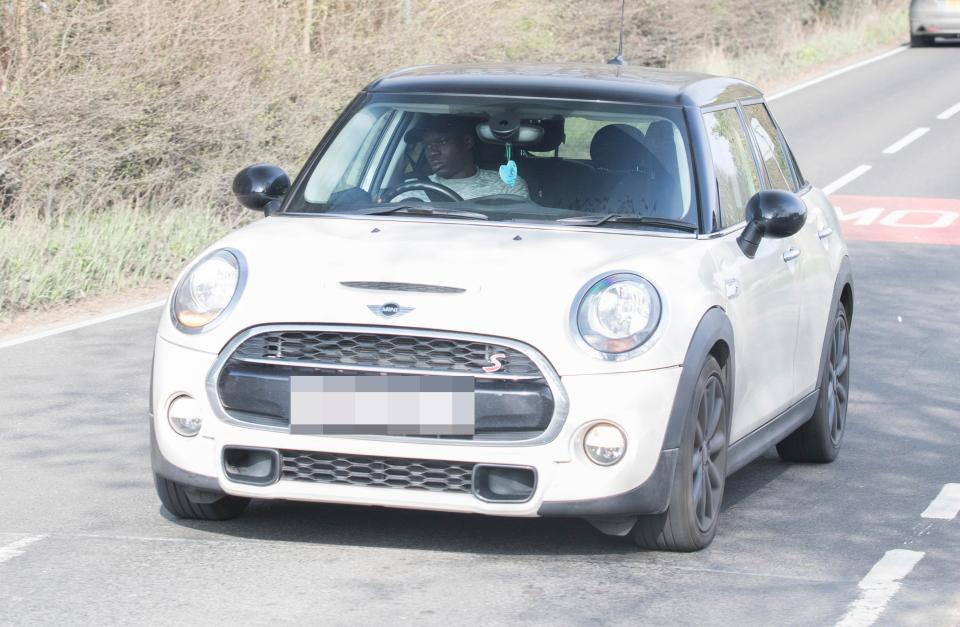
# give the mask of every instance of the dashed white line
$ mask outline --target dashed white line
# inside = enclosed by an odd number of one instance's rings
[[[0,546],[0,564],[7,561],[22,554],[26,546],[44,538],[46,536],[40,535],[38,536],[29,536],[5,545]]]
[[[899,581],[908,575],[925,554],[924,552],[897,549],[888,551],[859,583],[861,593],[858,599],[850,605],[846,613],[836,627],[869,627],[879,618],[889,601],[901,586]]]
[[[947,109],[937,116],[937,119],[942,120],[946,120],[950,118],[954,115],[960,112],[960,103],[958,103]]]
[[[822,190],[825,194],[829,195],[834,193],[841,188],[872,169],[872,166],[866,165],[861,165],[828,185],[822,188]]]
[[[926,127],[920,127],[886,148],[882,152],[885,154],[894,154],[921,137],[931,130]]]
[[[4,341],[0,341],[0,349],[7,348],[32,341],[94,325],[161,307],[166,301],[158,301],[117,311],[94,318],[19,337]]]
[[[950,520],[954,519],[960,511],[960,484],[954,483],[944,485],[937,497],[933,500],[927,508],[921,515],[922,518],[930,518]]]

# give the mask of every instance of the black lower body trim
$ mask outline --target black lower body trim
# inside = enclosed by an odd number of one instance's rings
[[[745,466],[758,457],[769,447],[776,444],[782,440],[812,417],[820,390],[816,389],[776,417],[734,443],[728,449],[727,474],[728,476]]]
[[[190,472],[175,466],[164,457],[159,449],[155,431],[154,416],[150,414],[151,461],[153,472],[170,481],[186,486],[209,492],[221,492],[217,478]]]
[[[573,501],[555,501],[542,503],[538,512],[539,516],[562,517],[614,516],[623,515],[658,514],[666,511],[669,504],[670,495],[678,454],[678,448],[661,451],[656,467],[650,477],[636,488],[614,496]]]

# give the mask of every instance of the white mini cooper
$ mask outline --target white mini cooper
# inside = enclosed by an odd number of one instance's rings
[[[185,518],[224,519],[239,515],[252,497],[500,515],[583,517],[605,533],[631,537],[642,547],[687,551],[705,547],[716,533],[726,477],[774,445],[786,460],[830,462],[839,450],[845,426],[850,372],[848,339],[853,302],[851,269],[835,211],[824,194],[805,181],[759,90],[740,80],[642,68],[558,65],[554,66],[432,66],[395,72],[370,84],[333,125],[292,185],[280,168],[255,164],[236,175],[233,189],[242,204],[267,216],[226,237],[199,256],[180,276],[158,329],[150,400],[153,468],[159,497],[169,513]]]

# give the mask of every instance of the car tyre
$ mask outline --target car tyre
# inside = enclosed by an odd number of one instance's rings
[[[934,37],[922,35],[917,35],[911,34],[910,41],[910,47],[928,47],[934,45]]]
[[[667,511],[658,515],[640,516],[632,531],[633,540],[642,548],[682,552],[697,551],[709,545],[716,534],[725,484],[729,426],[730,405],[726,396],[725,373],[711,355],[702,367],[696,386],[690,412],[684,428]]]
[[[777,451],[783,461],[817,463],[828,463],[833,461],[838,455],[846,425],[849,390],[850,365],[848,316],[844,305],[840,303],[833,319],[827,361],[819,383],[819,395],[813,415],[809,420],[777,445]]]
[[[186,486],[169,480],[159,475],[154,475],[156,491],[165,509],[170,513],[179,518],[205,520],[226,520],[235,518],[243,513],[249,503],[250,499],[224,494],[218,498],[206,492],[201,493],[205,496],[213,496],[213,498],[196,499],[197,493],[191,494],[191,490]]]

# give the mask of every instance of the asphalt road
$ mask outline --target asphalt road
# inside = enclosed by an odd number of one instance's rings
[[[638,552],[626,541],[605,537],[578,520],[505,519],[355,507],[259,502],[242,519],[225,523],[178,522],[162,513],[151,482],[146,419],[147,376],[158,309],[0,350],[0,623],[223,623],[601,624],[832,625],[850,612],[883,625],[960,625],[960,521],[920,517],[945,484],[960,483],[960,246],[850,241],[857,286],[852,342],[854,366],[848,429],[840,459],[826,466],[785,464],[768,455],[729,478],[719,534],[711,548],[693,555]],[[960,46],[906,51],[777,100],[771,104],[808,178],[823,187],[863,164],[872,168],[837,191],[839,195],[960,199],[960,114],[939,121],[937,115],[960,102]],[[878,562],[892,549],[920,561],[897,581],[884,582]],[[921,126],[931,130],[896,153],[881,151]]]

